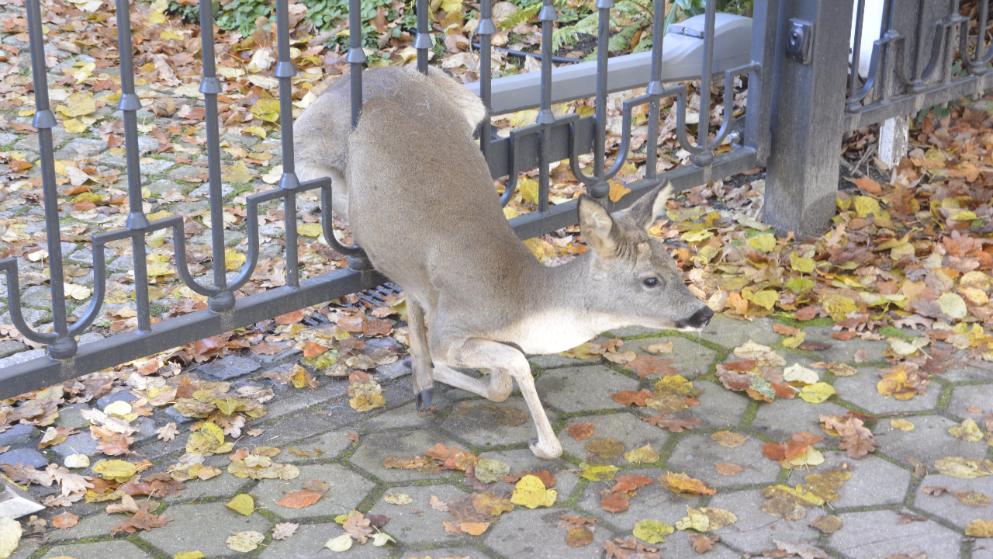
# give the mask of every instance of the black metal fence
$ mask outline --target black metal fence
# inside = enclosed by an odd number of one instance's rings
[[[883,0],[878,39],[865,55],[858,47],[869,30],[863,13],[875,0],[755,0],[748,47],[736,43],[722,51],[715,0],[709,0],[704,14],[670,35],[671,40],[696,41],[691,52],[698,57],[699,122],[693,135],[686,119],[690,95],[685,74],[666,76],[666,38],[662,33],[666,1],[654,1],[652,50],[640,60],[608,56],[612,0],[596,0],[600,23],[595,63],[571,71],[568,85],[553,66],[552,35],[557,17],[553,0],[545,0],[539,14],[542,34],[540,71],[534,76],[494,79],[491,73],[492,0],[479,0],[480,81],[473,85],[487,107],[538,107],[536,121],[503,137],[495,135],[489,117],[480,128],[480,146],[495,177],[507,177],[503,203],[512,196],[520,173],[538,169],[538,209],[511,220],[520,237],[532,237],[576,222],[575,203],[550,204],[550,164],[564,160],[593,196],[602,199],[628,157],[634,110],[647,106],[647,147],[643,174],[626,186],[638,193],[666,178],[682,189],[765,165],[767,169],[765,219],[779,228],[807,235],[824,229],[833,215],[842,136],[849,130],[991,88],[993,44],[988,38],[989,1],[980,0],[967,9],[957,0]],[[216,74],[211,0],[201,0],[200,15],[203,75],[200,85],[205,111],[212,256],[211,281],[193,277],[187,262],[183,216],[150,221],[144,211],[136,114],[142,105],[135,91],[128,0],[116,0],[121,86],[119,107],[124,125],[129,215],[124,229],[93,235],[92,298],[74,321],[67,312],[52,131],[58,124],[49,104],[40,1],[26,0],[29,37],[47,240],[52,331],[37,331],[22,317],[18,262],[12,258],[0,261],[5,278],[10,321],[26,339],[47,346],[47,355],[0,370],[0,396],[8,397],[378,285],[385,279],[370,268],[358,247],[341,246],[331,229],[331,179],[299,182],[294,171],[291,89],[295,69],[291,59],[287,0],[276,0],[279,101],[283,174],[276,189],[247,197],[247,252],[244,264],[231,278],[226,272],[218,101],[221,86]],[[76,341],[102,313],[107,275],[103,251],[109,242],[131,240],[137,329],[78,346]],[[177,276],[193,291],[208,298],[209,309],[154,322],[146,264],[146,237],[159,230],[171,232]],[[299,277],[297,196],[310,191],[321,192],[321,223],[326,241],[349,258],[349,268],[306,280]],[[270,201],[283,204],[285,219],[285,286],[240,298],[234,294],[251,279],[259,258],[259,205]],[[360,0],[349,0],[353,126],[361,116],[361,76],[365,61],[361,33]],[[689,164],[659,173],[661,106],[675,113],[675,142],[692,156]],[[623,101],[620,147],[609,165],[606,138],[608,93],[641,87],[645,91]],[[432,42],[427,0],[417,0],[417,68],[426,70]],[[552,110],[553,101],[593,94],[596,114],[557,116]],[[737,82],[748,88],[743,133],[736,132],[734,102]],[[582,170],[580,154],[593,154],[592,172]],[[844,31],[853,27],[855,49],[848,64],[850,41]],[[721,120],[711,123],[713,107],[722,106]],[[858,74],[867,54],[868,70]],[[730,52],[736,56],[717,57],[714,52]]]

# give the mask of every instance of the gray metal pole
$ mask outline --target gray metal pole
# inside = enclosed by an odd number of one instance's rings
[[[835,200],[839,178],[839,164],[844,126],[849,40],[854,0],[794,0],[783,4],[779,36],[785,38],[777,48],[772,119],[771,147],[768,160],[765,193],[764,220],[781,232],[792,231],[800,237],[814,236],[826,230],[835,211]]]

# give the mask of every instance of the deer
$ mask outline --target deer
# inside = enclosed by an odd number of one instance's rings
[[[612,213],[585,193],[578,201],[578,224],[589,250],[560,266],[544,266],[525,246],[504,217],[485,158],[472,134],[486,113],[482,102],[457,81],[432,67],[426,75],[404,66],[363,72],[363,105],[356,128],[351,129],[349,77],[341,77],[300,114],[294,125],[298,177],[304,180],[331,176],[333,211],[344,212],[354,240],[365,252],[373,267],[400,286],[406,295],[413,388],[418,410],[429,409],[435,381],[465,390],[497,403],[508,399],[516,382],[537,432],[529,447],[541,459],[559,458],[563,449],[542,406],[526,354],[555,354],[575,347],[607,331],[627,326],[701,330],[715,313],[688,290],[681,272],[663,242],[647,232],[671,198],[672,184],[658,184],[627,209]],[[458,369],[489,371],[488,378],[471,376]]]

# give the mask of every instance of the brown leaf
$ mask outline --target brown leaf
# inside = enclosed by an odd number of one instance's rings
[[[297,509],[301,509],[309,507],[317,503],[323,495],[324,491],[316,491],[308,489],[300,489],[302,490],[291,491],[275,502],[276,504],[284,508]]]
[[[630,497],[624,493],[608,492],[602,495],[600,504],[602,509],[605,511],[613,513],[619,513],[628,510],[630,502]]]
[[[567,531],[565,540],[568,547],[573,548],[580,548],[590,545],[593,541],[593,532],[588,528],[584,526],[575,526],[569,528]]]
[[[648,355],[643,354],[639,354],[635,360],[626,365],[626,368],[633,370],[640,378],[645,378],[649,376],[664,376],[678,373],[672,365],[672,361],[668,359],[662,359]]]
[[[594,432],[595,428],[592,423],[576,423],[569,426],[566,431],[569,436],[578,441],[587,440]]]
[[[851,182],[864,192],[871,195],[876,196],[882,193],[882,188],[879,182],[869,177],[861,177],[856,179],[852,179]]]
[[[170,520],[163,515],[156,515],[151,513],[144,509],[141,509],[128,519],[115,526],[111,530],[111,535],[115,536],[122,533],[133,534],[138,531],[149,530],[164,526]]]
[[[660,415],[658,416],[641,417],[640,419],[645,422],[667,430],[671,432],[682,432],[686,430],[691,430],[702,424],[702,419],[692,415],[687,417],[668,415]]]
[[[71,528],[77,525],[79,521],[79,516],[69,511],[65,511],[51,518],[51,522],[54,527],[60,529],[66,529]]]
[[[718,474],[725,476],[735,476],[741,474],[744,470],[743,466],[733,463],[715,463],[714,467]]]
[[[718,537],[710,535],[695,533],[691,533],[689,536],[692,548],[697,554],[703,554],[711,550],[716,542],[718,541]]]
[[[645,388],[637,391],[629,390],[620,391],[612,395],[612,399],[616,402],[622,405],[632,405],[640,407],[644,407],[646,404],[648,399],[652,397],[653,393]]]

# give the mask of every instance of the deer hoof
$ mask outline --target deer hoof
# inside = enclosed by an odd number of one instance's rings
[[[431,406],[433,395],[433,388],[427,388],[417,393],[415,397],[417,412],[423,412],[427,411]]]
[[[539,458],[548,460],[560,458],[562,452],[561,444],[557,440],[545,441],[532,440],[529,445],[529,447],[533,454]]]

